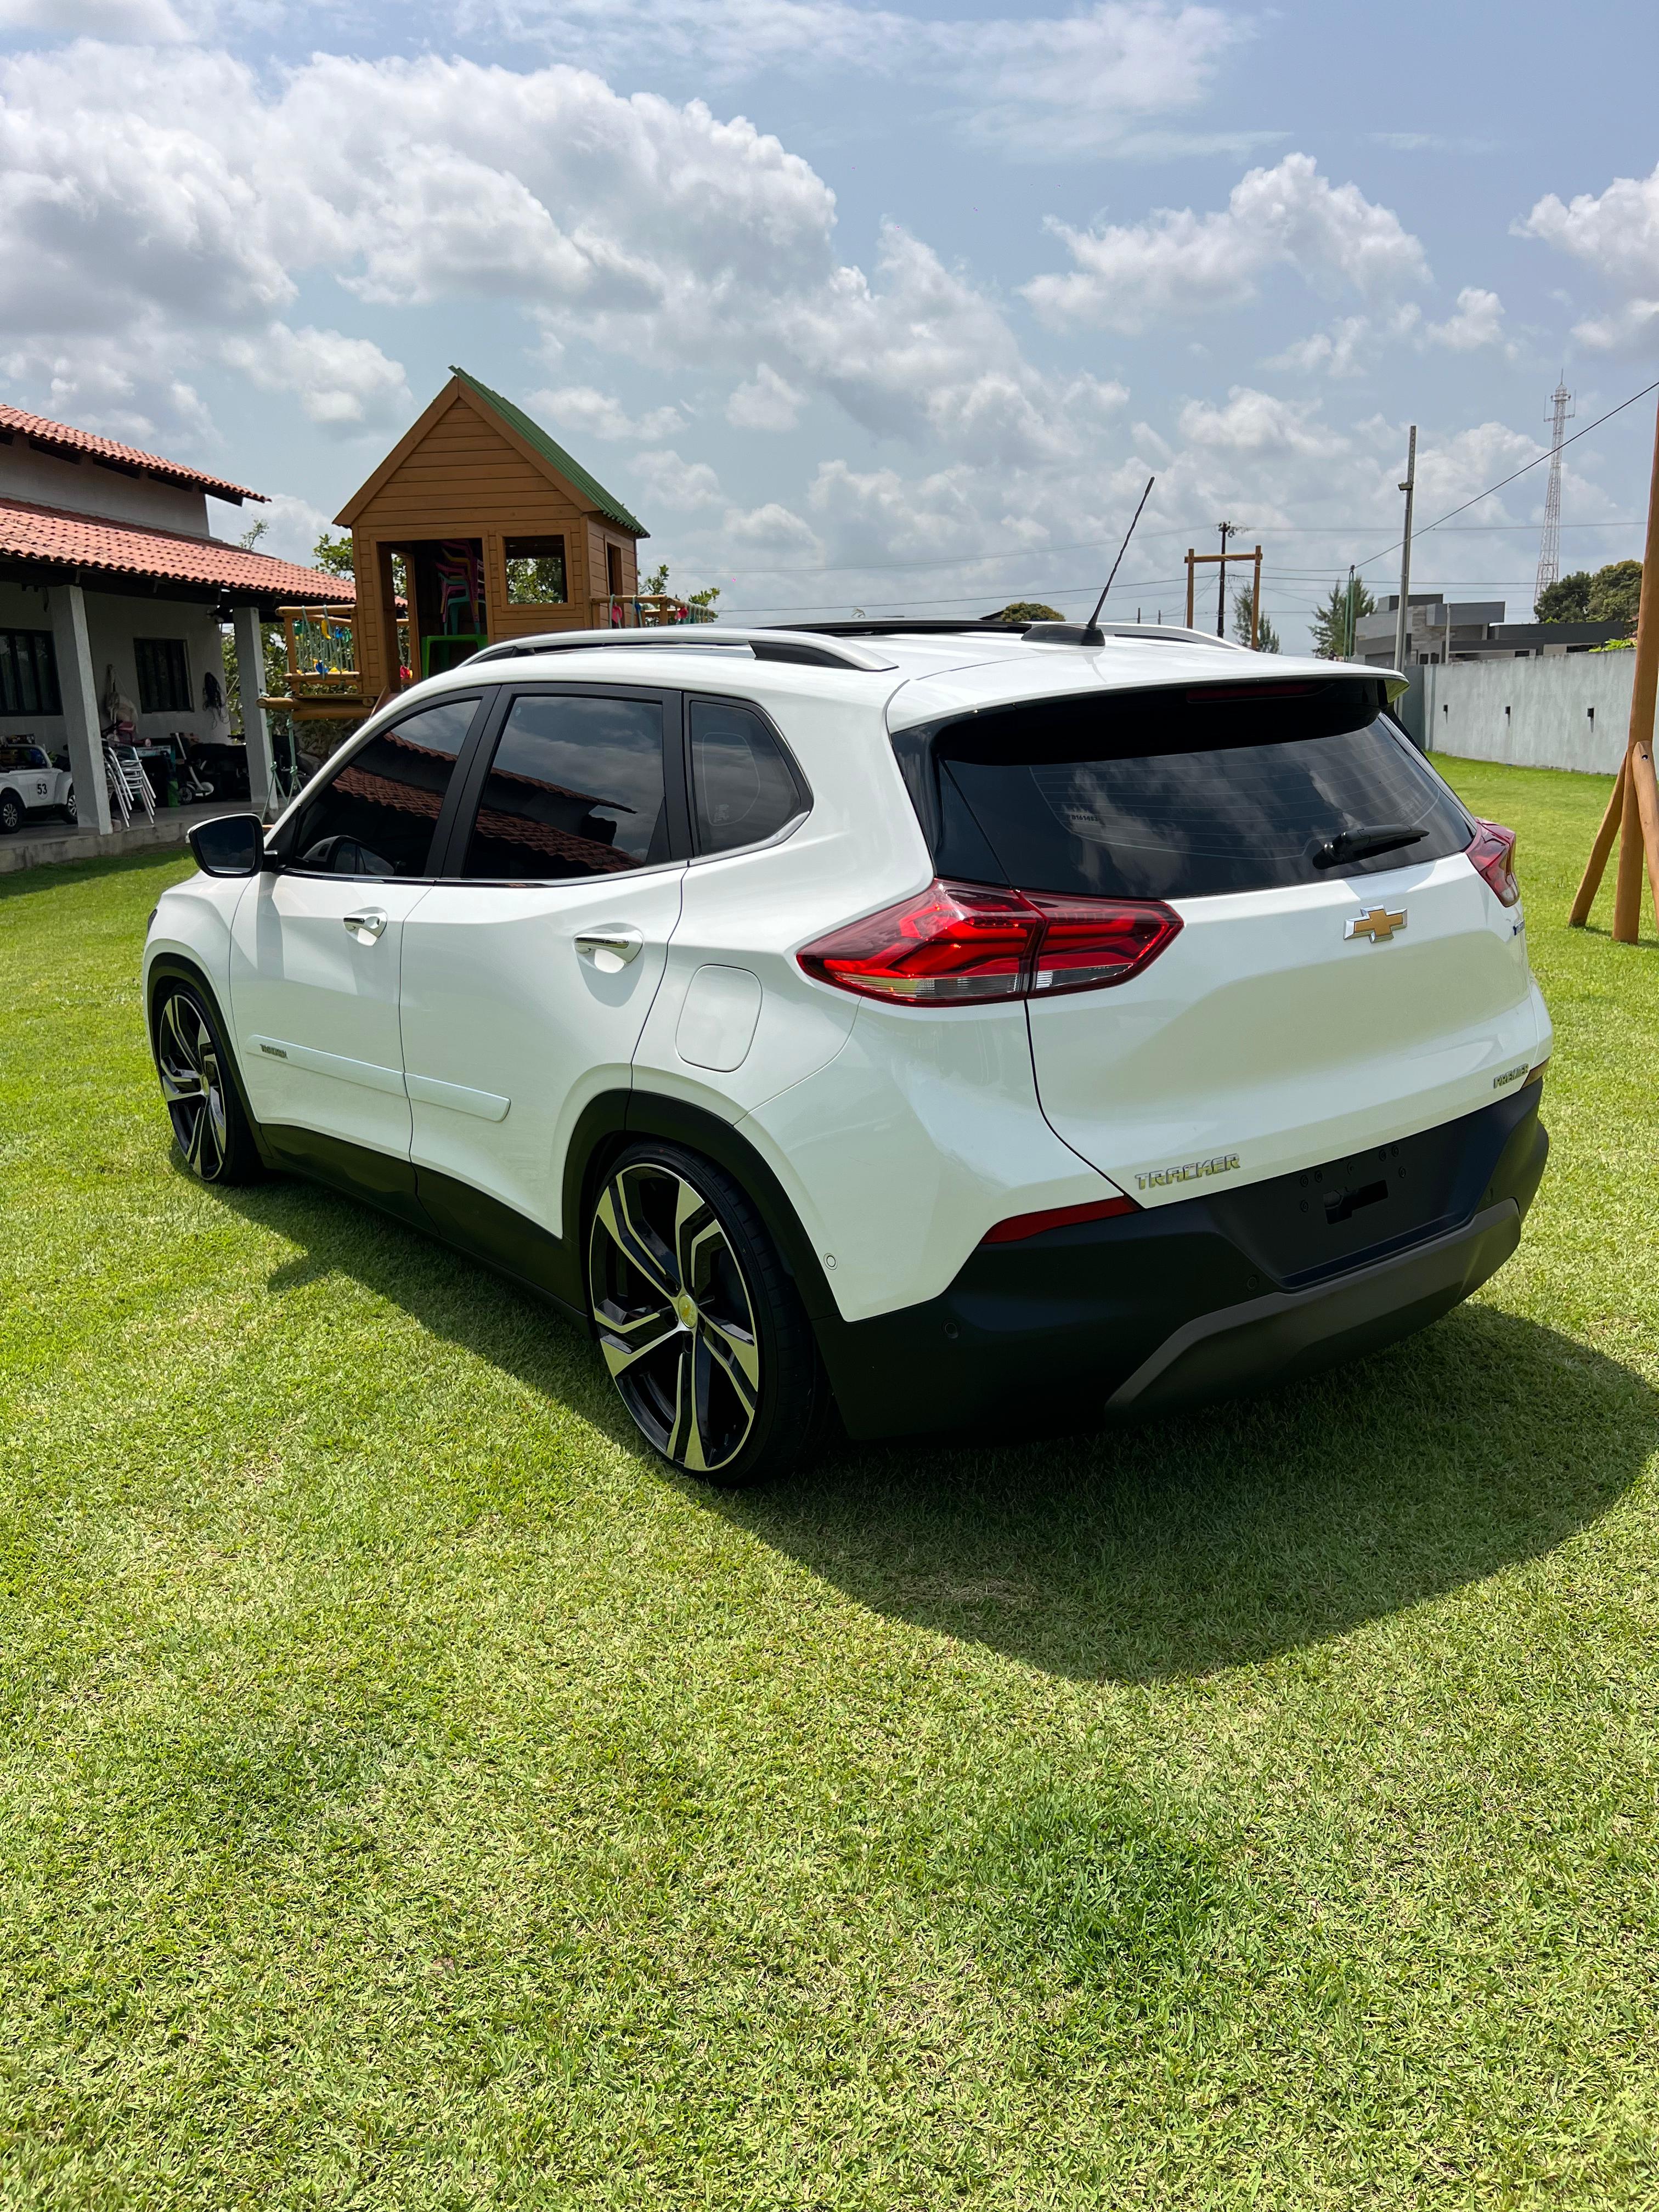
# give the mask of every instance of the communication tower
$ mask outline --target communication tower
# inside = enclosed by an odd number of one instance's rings
[[[1565,389],[1564,378],[1552,395],[1552,447],[1546,506],[1534,596],[1534,605],[1547,587],[1559,580],[1559,552],[1561,457],[1565,422],[1572,416],[1571,394]]]

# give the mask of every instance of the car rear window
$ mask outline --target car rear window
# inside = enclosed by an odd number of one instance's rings
[[[988,712],[894,739],[942,876],[1057,892],[1161,899],[1269,890],[1382,872],[1462,852],[1472,836],[1470,820],[1445,784],[1377,707],[1375,687],[1337,681],[1319,684],[1103,695]],[[1387,852],[1315,863],[1322,847],[1385,823],[1423,833]]]

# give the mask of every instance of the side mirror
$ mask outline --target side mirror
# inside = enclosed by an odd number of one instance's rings
[[[252,813],[216,817],[195,824],[187,832],[187,841],[201,871],[214,877],[246,877],[258,873],[264,856],[264,831],[258,817]]]

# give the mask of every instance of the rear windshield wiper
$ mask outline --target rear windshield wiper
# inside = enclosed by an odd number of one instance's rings
[[[1400,823],[1381,823],[1342,831],[1314,847],[1308,856],[1316,869],[1328,869],[1347,860],[1364,859],[1416,843],[1427,835],[1424,829]]]

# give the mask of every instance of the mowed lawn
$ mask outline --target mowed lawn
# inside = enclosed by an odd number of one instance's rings
[[[144,920],[179,859],[0,878],[0,2202],[9,2206],[442,2207],[1651,2206],[1659,2197],[1659,1536],[1654,1456],[1659,1439],[1659,949],[1563,927],[1607,781],[1443,763],[1476,808],[1517,826],[1533,954],[1558,1026],[1545,1108],[1556,1149],[1521,1253],[1474,1303],[1406,1346],[1275,1396],[1135,1431],[1018,1449],[842,1449],[782,1492],[730,1498],[675,1479],[637,1449],[588,1347],[490,1275],[342,1200],[292,1182],[210,1195],[174,1164],[135,1000]]]

